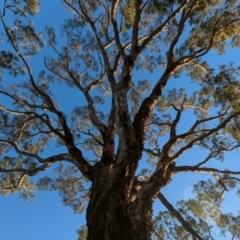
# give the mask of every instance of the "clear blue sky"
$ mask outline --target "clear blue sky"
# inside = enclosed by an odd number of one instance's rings
[[[57,192],[42,192],[36,191],[36,198],[33,202],[29,201],[25,202],[16,195],[11,195],[4,198],[0,196],[0,240],[71,240],[75,240],[77,237],[76,231],[85,221],[85,214],[79,215],[74,214],[70,208],[63,206]],[[62,22],[67,11],[63,9],[60,0],[40,0],[41,4],[40,11],[36,19],[34,25],[43,30],[45,25],[56,26],[56,30]],[[167,188],[163,190],[169,200],[173,203],[183,198],[186,199],[191,196],[191,187],[193,183],[197,183],[202,177],[202,175],[186,174],[182,174],[176,176]],[[239,58],[240,54],[239,50],[233,49],[227,55],[219,56],[215,53],[209,54],[208,59],[216,65],[230,61],[235,61],[237,65],[240,63]],[[70,90],[64,89],[63,85],[55,90],[61,106],[66,113],[67,111],[67,104],[66,99],[73,101],[78,97],[73,95]],[[227,158],[231,160],[228,166],[233,169],[236,165],[240,166],[239,161],[240,156],[239,152],[232,152]],[[180,161],[194,161],[198,157],[200,161],[203,153],[190,152]],[[234,197],[231,193],[227,195],[228,200],[224,207],[225,211],[236,211],[236,206],[230,204]],[[175,87],[181,86],[181,79],[173,79],[170,84]],[[30,62],[33,68],[37,70],[38,61],[35,59]],[[159,204],[155,204],[155,212],[161,208]],[[66,97],[68,93],[70,97]]]

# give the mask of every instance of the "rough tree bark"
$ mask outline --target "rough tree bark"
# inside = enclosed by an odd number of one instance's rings
[[[165,172],[161,171],[163,177],[158,179],[158,183],[156,187],[152,186],[155,182],[149,182],[149,185],[143,186],[141,182],[136,181],[131,184],[131,182],[126,176],[127,172],[121,166],[114,171],[117,174],[109,174],[109,170],[111,167],[101,164],[94,170],[93,179],[92,192],[87,212],[88,238],[90,240],[107,239],[145,240],[149,240],[151,235],[152,225],[152,204],[159,190],[159,183],[164,186],[171,180],[171,176],[174,172],[174,165],[169,166]],[[127,151],[132,152],[129,148]]]

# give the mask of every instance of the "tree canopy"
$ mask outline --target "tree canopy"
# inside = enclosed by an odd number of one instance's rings
[[[226,192],[232,191],[235,195],[239,195],[240,166],[233,167],[227,153],[237,150],[240,145],[240,98],[239,65],[226,58],[226,63],[216,66],[214,58],[223,57],[231,49],[240,47],[240,2],[236,0],[145,0],[88,0],[62,0],[65,14],[58,26],[35,26],[34,22],[41,10],[41,0],[5,0],[0,13],[1,21],[1,44],[4,50],[0,50],[0,152],[0,193],[4,195],[17,192],[25,198],[33,198],[35,189],[59,191],[65,205],[71,206],[77,214],[87,207],[88,239],[138,239],[214,239],[212,232],[217,226],[220,236],[240,240],[240,214],[224,212],[222,206]],[[193,185],[193,197],[173,203],[163,195],[163,188],[170,186],[181,172],[185,174],[189,182],[195,183],[188,173],[204,173],[202,180]],[[159,200],[166,210],[153,214],[153,204]],[[83,227],[79,232],[80,239],[85,239],[87,228]]]

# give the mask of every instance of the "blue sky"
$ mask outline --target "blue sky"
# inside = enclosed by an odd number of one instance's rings
[[[71,209],[62,205],[61,200],[57,192],[44,192],[36,191],[36,198],[33,202],[29,201],[24,201],[16,195],[10,195],[4,198],[0,196],[0,240],[48,240],[52,239],[63,240],[75,240],[77,237],[76,231],[85,221],[85,214],[78,215],[74,214]],[[193,183],[197,183],[202,178],[202,174],[179,174],[173,178],[173,181],[163,191],[167,198],[173,203],[183,198],[186,199],[191,197],[191,187]],[[41,8],[34,24],[40,31],[46,25],[56,26],[56,30],[63,20],[63,15],[68,13],[62,6],[59,0],[41,0]],[[216,65],[230,61],[234,61],[238,66],[239,62],[239,50],[231,49],[226,55],[220,56],[214,52],[208,55],[208,60]],[[56,89],[58,99],[62,108],[67,112],[68,101],[75,101],[79,97],[71,93],[73,91],[65,88],[63,84]],[[227,156],[230,161],[228,167],[234,168],[237,164],[239,167],[239,152],[235,151]],[[180,161],[193,161],[197,158],[202,159],[204,152],[190,152]],[[236,210],[236,206],[230,203],[234,201],[234,194],[226,194],[228,200],[224,207],[227,212]],[[172,79],[169,86],[182,87],[181,79]],[[30,63],[33,67],[33,69],[37,69],[39,59],[31,59]],[[160,204],[155,203],[155,212],[161,208]],[[212,161],[213,165],[216,162]]]
[[[0,197],[0,240],[48,240],[52,239],[65,240],[73,240],[77,239],[76,231],[83,222],[85,218],[84,214],[80,215],[73,214],[72,209],[65,207],[63,207],[60,198],[56,192],[37,192],[37,198],[33,201],[24,201],[15,195],[11,195],[4,198]]]

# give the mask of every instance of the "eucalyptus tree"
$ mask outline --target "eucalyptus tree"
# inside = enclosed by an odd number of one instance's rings
[[[225,153],[240,147],[239,68],[232,63],[227,63],[218,67],[207,59],[209,51],[223,54],[231,48],[240,46],[240,6],[238,0],[121,0],[102,1],[60,0],[68,11],[59,26],[45,26],[44,32],[39,33],[34,24],[41,2],[36,0],[5,0],[1,12],[2,45],[5,49],[0,52],[1,79],[0,88],[0,140],[1,156],[0,167],[1,177],[0,186],[2,195],[17,191],[25,197],[31,197],[35,188],[59,190],[65,204],[72,206],[75,212],[80,212],[87,205],[86,214],[89,240],[116,239],[196,239],[213,239],[207,218],[211,217],[224,234],[229,231],[235,239],[239,239],[238,224],[239,216],[222,213],[220,207],[224,193],[238,188],[240,169],[222,169],[217,160],[225,161]],[[202,181],[195,186],[196,198],[179,202],[175,208],[163,194],[162,189],[167,186],[175,175],[186,172],[209,174],[211,181]],[[64,107],[57,102],[59,98],[58,89],[60,85],[72,91],[77,100]],[[159,199],[167,210],[152,220],[154,199]],[[203,159],[187,159],[184,154],[192,150],[202,153]],[[32,178],[45,171],[46,177]],[[67,101],[69,96],[60,96]],[[51,167],[56,165],[54,172]]]

